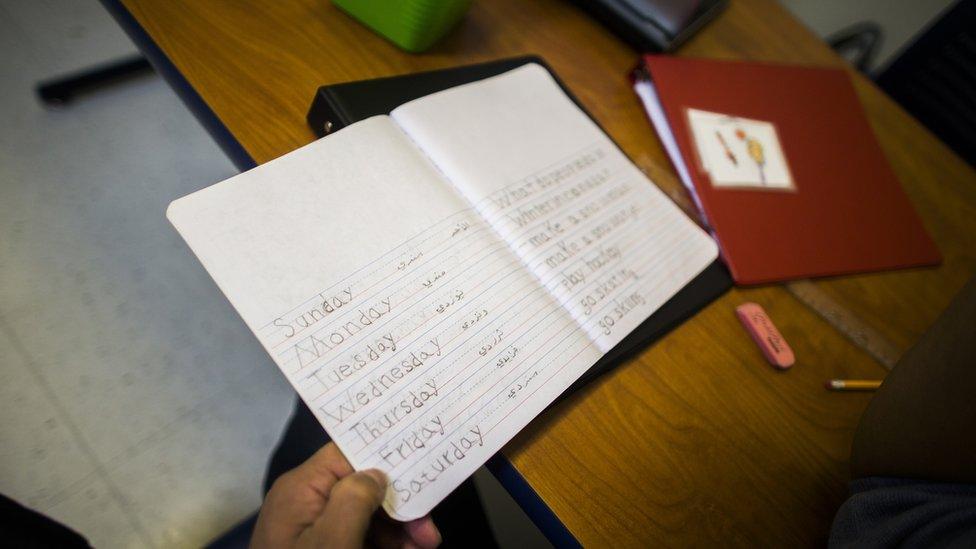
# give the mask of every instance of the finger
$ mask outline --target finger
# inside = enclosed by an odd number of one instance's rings
[[[355,471],[333,442],[329,442],[298,467],[291,471],[291,475],[296,483],[308,486],[320,494],[323,500],[327,499],[335,483],[340,479],[349,475]]]
[[[373,520],[369,528],[368,538],[372,545],[380,549],[400,549],[406,547],[411,547],[415,545],[409,537],[402,524],[394,521],[385,516],[385,513],[378,513],[374,515]]]
[[[263,502],[255,532],[255,539],[280,540],[296,540],[323,512],[331,490],[341,477],[352,473],[352,468],[333,442],[329,442],[301,465],[282,475],[276,480]]]
[[[442,541],[441,534],[429,515],[424,517],[404,523],[404,528],[409,538],[418,546],[424,549],[432,549],[438,546]]]
[[[255,540],[263,539],[269,543],[253,543],[257,547],[271,547],[279,544],[272,541],[295,540],[319,517],[324,509],[327,499],[328,490],[338,479],[333,476],[329,479],[313,481],[314,486],[309,485],[309,478],[303,478],[293,470],[280,476],[274,483],[262,503],[253,538]]]
[[[387,481],[385,475],[377,470],[368,470],[349,475],[337,482],[333,487],[323,513],[306,533],[311,546],[335,548],[358,548],[363,545],[372,516],[383,501]]]
[[[274,483],[265,500],[262,510],[274,515],[275,523],[283,519],[295,528],[304,528],[313,523],[323,510],[332,488],[341,476],[346,476],[351,473],[352,469],[345,457],[341,454],[335,444],[330,442],[321,448],[307,460],[297,467],[280,476]]]
[[[406,523],[392,520],[386,513],[377,513],[374,517],[369,533],[370,541],[381,549],[392,548],[404,548],[433,549],[441,543],[441,536],[429,515]]]

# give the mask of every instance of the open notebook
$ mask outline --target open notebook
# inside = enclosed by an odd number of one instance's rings
[[[353,466],[384,470],[392,481],[383,506],[392,517],[405,521],[424,515],[499,449],[602,356],[714,260],[718,253],[713,241],[664,196],[568,98],[545,69],[531,63],[498,76],[435,93],[350,126],[266,164],[173,202],[166,214]]]

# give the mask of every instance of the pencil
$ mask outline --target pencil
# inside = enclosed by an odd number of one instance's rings
[[[881,380],[855,380],[833,379],[825,383],[826,388],[837,391],[870,391],[877,390],[880,386],[882,382]]]

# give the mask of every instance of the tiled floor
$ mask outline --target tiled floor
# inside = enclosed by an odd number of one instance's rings
[[[98,92],[60,110],[43,109],[32,95],[34,82],[136,52],[99,4],[90,0],[0,0],[0,492],[71,525],[98,547],[200,546],[256,509],[260,502],[260,484],[267,458],[287,418],[294,397],[291,389],[163,216],[169,201],[233,174],[235,170],[162,80],[151,76]],[[477,475],[502,545],[528,547],[546,544],[486,472]]]
[[[13,0],[0,3],[0,398],[0,491],[71,525],[100,546],[200,545],[258,507],[264,463],[290,411],[292,391],[162,215],[170,200],[235,173],[231,165],[161,80],[151,76],[97,93],[61,110],[44,110],[33,97],[33,82],[135,51],[97,2],[26,2]]]

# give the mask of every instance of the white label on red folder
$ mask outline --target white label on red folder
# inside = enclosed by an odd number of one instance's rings
[[[787,190],[795,188],[785,156],[775,127],[772,123],[694,109],[687,109],[687,116],[693,139],[699,167],[709,177],[714,187],[728,187]]]

